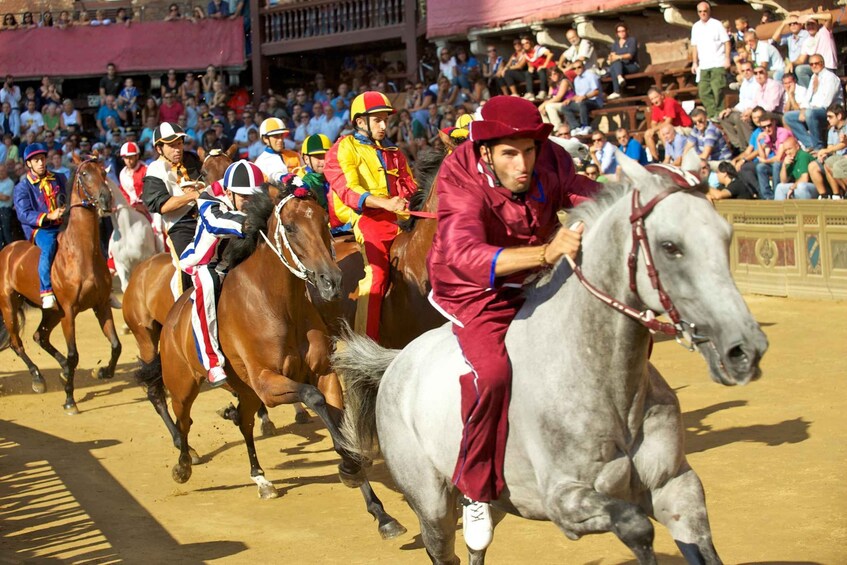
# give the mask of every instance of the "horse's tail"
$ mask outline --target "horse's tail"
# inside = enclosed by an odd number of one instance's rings
[[[354,334],[346,323],[337,342],[336,350],[332,357],[333,368],[342,380],[345,387],[345,403],[344,416],[342,424],[343,448],[364,458],[371,459],[379,452],[376,425],[376,400],[381,380],[385,371],[400,351],[383,348],[371,339]]]

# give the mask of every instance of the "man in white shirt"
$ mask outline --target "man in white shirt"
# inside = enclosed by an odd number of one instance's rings
[[[44,123],[42,114],[36,110],[36,102],[33,100],[27,100],[27,110],[20,115],[21,131],[22,134],[31,131],[39,136],[44,128]]]
[[[770,77],[780,82],[785,70],[785,63],[782,56],[774,45],[767,41],[760,41],[755,31],[751,30],[745,34],[745,39],[756,67],[761,67],[766,69]]]
[[[753,65],[750,61],[740,64],[739,70],[744,77],[739,89],[739,102],[732,108],[725,109],[720,112],[716,121],[724,131],[731,144],[740,150],[746,149],[752,131],[751,112],[755,106],[754,101],[756,83],[753,73]]]
[[[571,29],[566,32],[566,37],[571,46],[563,52],[559,60],[558,65],[563,71],[571,71],[576,63],[580,61],[583,63],[585,71],[597,73],[597,59],[595,50],[591,41],[580,37],[578,33],[575,29]]]
[[[345,121],[336,114],[331,104],[328,104],[324,110],[324,116],[325,120],[321,132],[329,138],[332,143],[336,141],[342,128],[344,127]]]
[[[813,55],[819,55],[823,58],[825,68],[835,72],[837,67],[836,48],[831,29],[832,21],[832,14],[826,11],[825,13],[805,15],[800,21],[804,24],[809,36],[804,43],[800,57],[795,68],[798,84],[804,87],[808,87],[814,71],[811,67],[810,60]]]
[[[4,84],[0,92],[0,105],[6,102],[10,104],[12,108],[16,110],[20,107],[20,102],[22,97],[20,87],[14,84],[14,78],[10,75],[6,75]]]
[[[707,111],[709,119],[716,119],[723,106],[722,90],[726,85],[726,71],[731,67],[731,51],[729,37],[725,29],[720,21],[711,17],[710,5],[706,2],[700,2],[697,6],[699,21],[693,25],[691,35],[692,71],[698,78],[698,90],[699,96]]]
[[[826,111],[828,107],[834,103],[842,103],[843,98],[840,80],[837,75],[824,67],[824,57],[818,54],[810,56],[809,63],[813,73],[808,88],[803,96],[797,100],[800,106],[800,110],[787,112],[783,120],[806,151],[823,149],[825,145],[825,137],[827,129]]]
[[[792,72],[800,59],[803,46],[809,35],[800,22],[799,16],[795,14],[789,14],[782,22],[772,36],[771,41],[781,46],[787,46],[788,53],[788,64],[786,67],[786,72]],[[789,33],[783,33],[787,25]]]

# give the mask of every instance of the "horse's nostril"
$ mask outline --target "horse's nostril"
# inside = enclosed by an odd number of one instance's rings
[[[741,346],[737,345],[729,350],[727,356],[731,363],[738,365],[746,364],[749,362],[749,358],[747,354]]]

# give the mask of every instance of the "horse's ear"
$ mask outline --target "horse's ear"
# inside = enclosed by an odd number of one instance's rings
[[[205,149],[201,146],[197,148],[197,153],[201,161],[205,160],[206,154],[206,153]]]
[[[238,145],[236,144],[232,144],[228,149],[226,152],[229,157],[234,161],[235,161],[238,154]]]
[[[632,185],[644,193],[652,192],[652,188],[657,185],[656,178],[637,161],[629,157],[620,150],[616,150],[616,161],[622,172],[632,183]]]
[[[73,163],[77,166],[82,162],[82,160],[79,155],[75,152],[72,152],[72,159]]]

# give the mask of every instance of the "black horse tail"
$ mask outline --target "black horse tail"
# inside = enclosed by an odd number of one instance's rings
[[[336,349],[331,358],[332,367],[343,381],[345,388],[345,407],[341,430],[343,438],[342,447],[349,452],[356,454],[365,459],[373,459],[379,451],[376,424],[376,400],[381,380],[385,371],[400,351],[382,348],[371,339],[354,334],[346,322],[336,343]]]
[[[160,355],[157,354],[155,358],[149,363],[139,360],[140,365],[135,374],[135,378],[139,385],[146,390],[148,398],[156,407],[159,402],[166,402]]]

